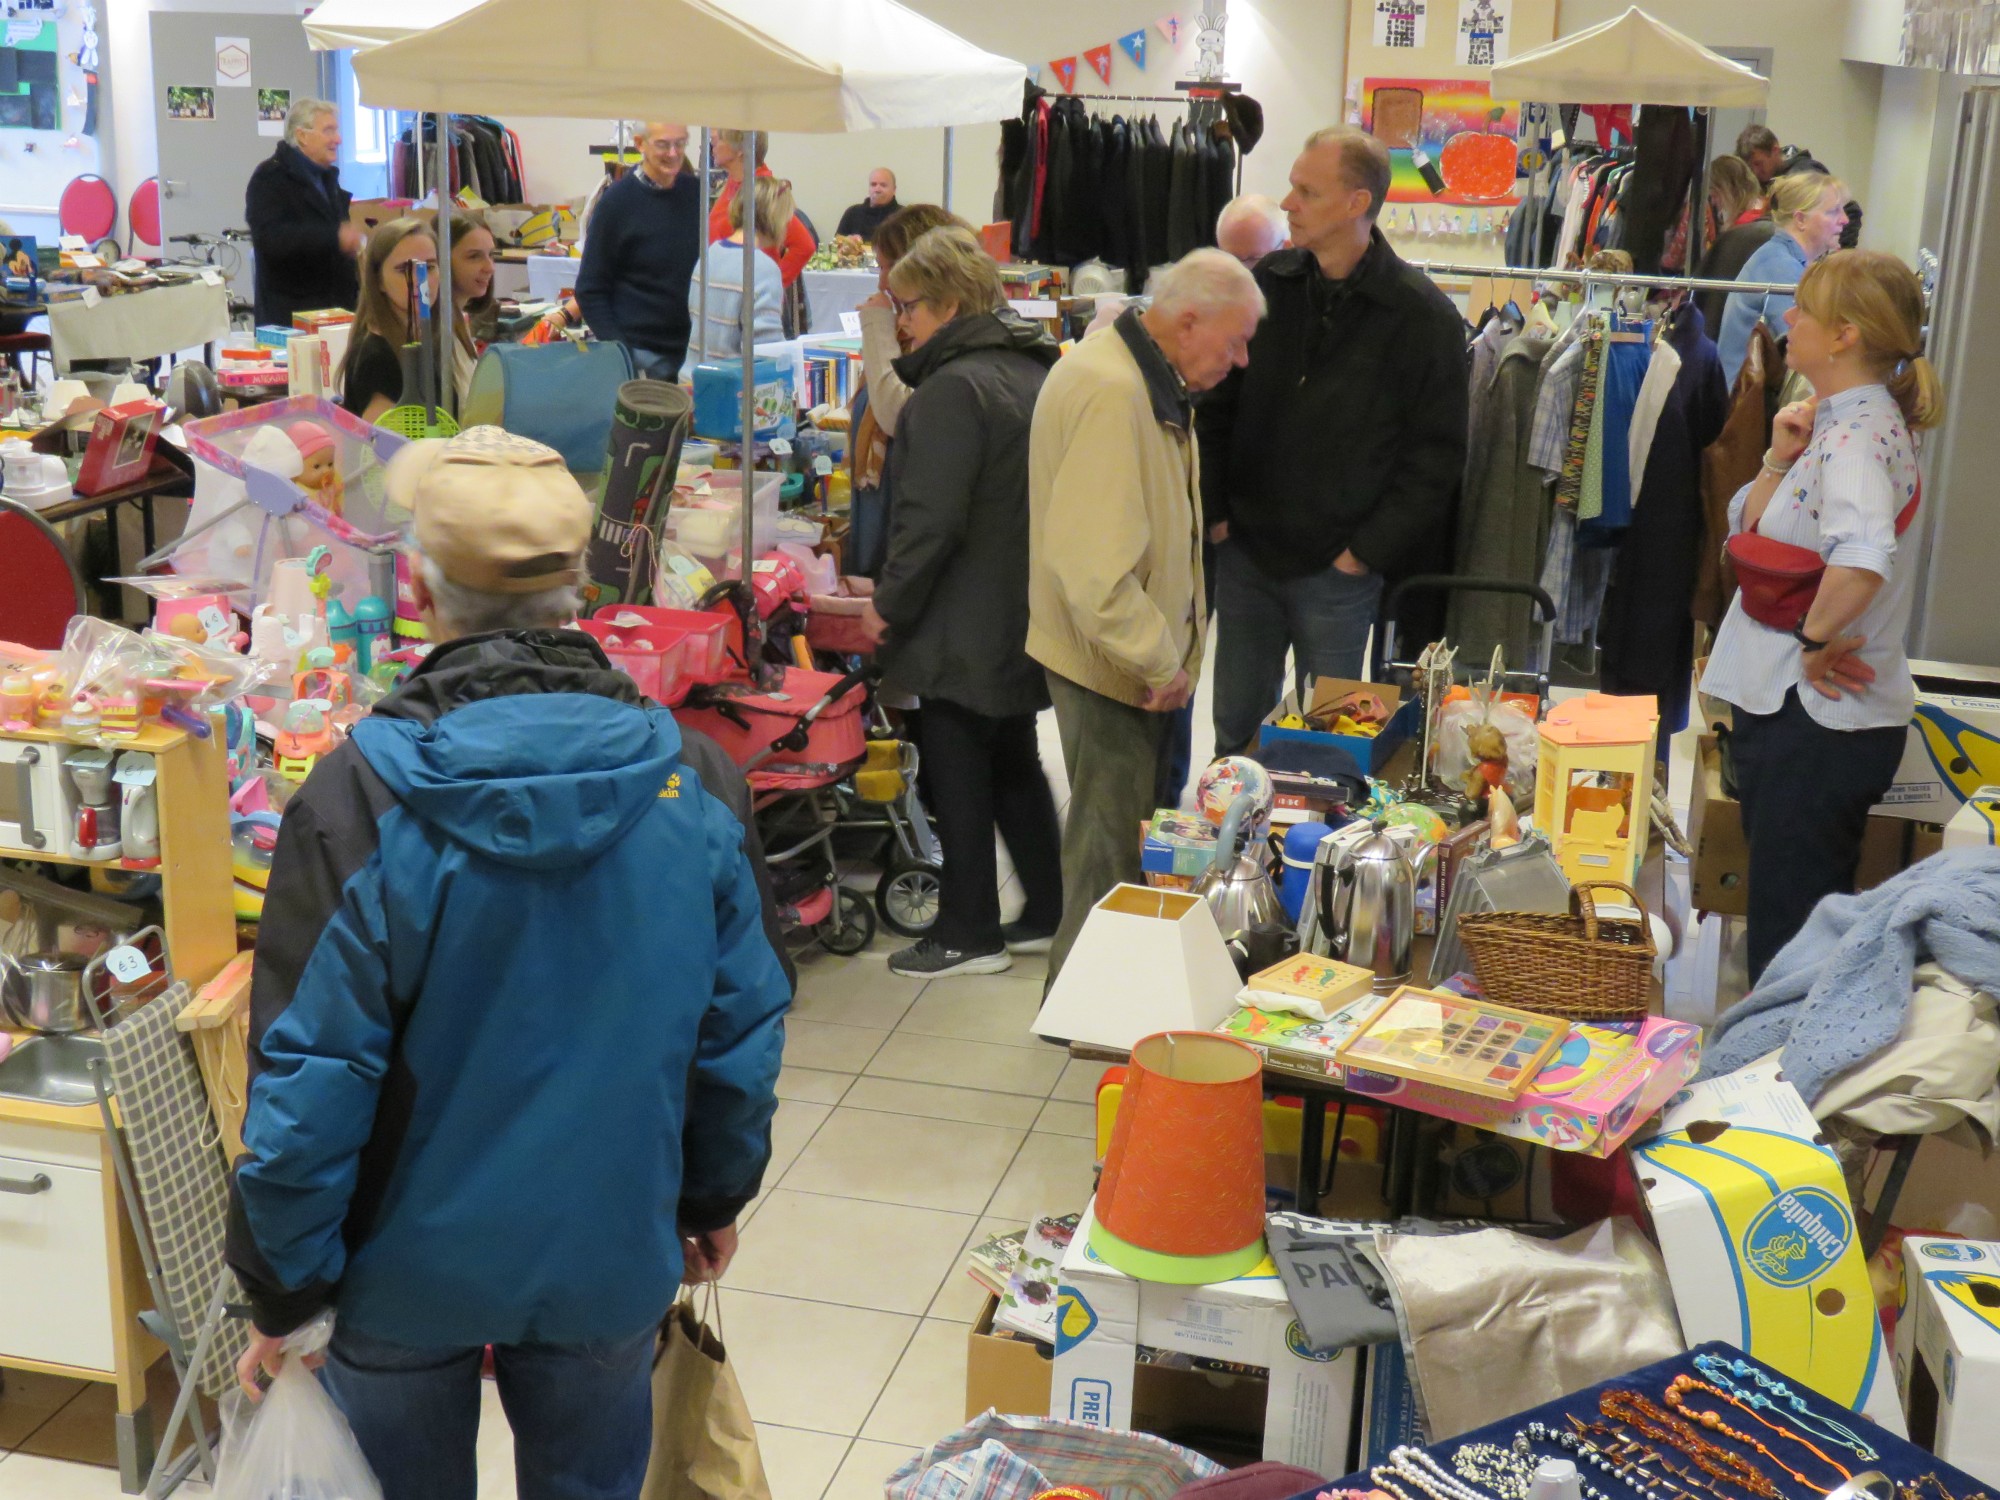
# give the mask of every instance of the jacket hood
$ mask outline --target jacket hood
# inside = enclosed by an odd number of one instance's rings
[[[940,329],[925,345],[893,361],[893,369],[912,388],[944,365],[970,352],[992,349],[1011,349],[1032,357],[1045,368],[1053,368],[1061,352],[1040,324],[1025,320],[1010,308],[995,313],[962,317]]]
[[[552,630],[470,638],[439,649],[420,672],[354,728],[351,742],[409,813],[449,838],[489,858],[524,868],[553,869],[582,864],[610,846],[644,815],[680,764],[681,735],[667,710],[648,705],[624,677],[604,666],[588,636]]]

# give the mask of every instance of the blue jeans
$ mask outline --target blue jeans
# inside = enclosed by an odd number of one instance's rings
[[[599,1344],[495,1346],[495,1371],[499,1395],[515,1438],[517,1489],[520,1500],[637,1500],[650,1454],[652,1430],[651,1368],[657,1330],[651,1327],[627,1339]],[[477,1500],[475,1447],[480,1415],[481,1348],[423,1349],[394,1344],[352,1331],[338,1323],[320,1379],[349,1422],[387,1500]]]
[[[686,356],[672,356],[655,351],[639,349],[635,346],[627,345],[633,364],[636,377],[670,383],[675,381]]]
[[[1283,580],[1267,577],[1237,543],[1226,541],[1216,549],[1216,655],[1214,689],[1215,750],[1218,756],[1242,753],[1254,744],[1260,724],[1283,697],[1285,657],[1289,648],[1301,677],[1362,678],[1368,633],[1376,620],[1383,580],[1375,574],[1355,578],[1331,566],[1318,573]]]

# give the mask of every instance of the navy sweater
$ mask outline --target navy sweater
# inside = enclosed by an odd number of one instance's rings
[[[665,357],[676,372],[690,339],[689,287],[703,245],[698,178],[685,171],[670,189],[657,188],[634,169],[604,192],[592,212],[575,290],[584,317],[595,336]]]

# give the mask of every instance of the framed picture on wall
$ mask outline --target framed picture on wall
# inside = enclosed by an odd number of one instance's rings
[[[1364,78],[1361,95],[1362,127],[1391,147],[1392,173],[1388,202],[1504,207],[1518,202],[1518,104],[1494,100],[1484,79],[1386,78]]]

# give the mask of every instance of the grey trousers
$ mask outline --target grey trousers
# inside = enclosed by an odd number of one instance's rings
[[[1152,815],[1161,761],[1167,750],[1174,715],[1140,710],[1095,692],[1050,671],[1046,674],[1058,726],[1071,796],[1062,839],[1063,917],[1048,960],[1051,984],[1092,908],[1119,882],[1140,883],[1142,830]]]

